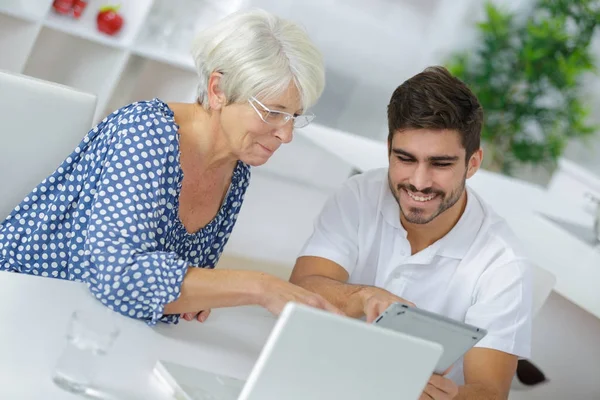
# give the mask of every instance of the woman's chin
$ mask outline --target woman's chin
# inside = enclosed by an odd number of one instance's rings
[[[260,155],[249,155],[251,156],[241,157],[240,160],[241,161],[248,165],[252,167],[258,167],[264,165],[270,158],[270,156]]]

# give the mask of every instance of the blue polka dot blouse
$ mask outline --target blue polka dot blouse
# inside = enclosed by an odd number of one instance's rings
[[[158,321],[177,322],[177,315],[163,315],[164,306],[178,298],[182,282],[188,266],[214,268],[235,224],[250,177],[249,167],[241,161],[237,163],[227,195],[215,218],[195,234],[188,233],[179,218],[178,204],[183,175],[179,160],[179,134],[172,110],[162,101],[156,100],[134,103],[114,112],[92,129],[69,157],[25,198],[0,225],[0,270],[85,282],[93,294],[106,306],[127,316],[144,320],[151,326]]]

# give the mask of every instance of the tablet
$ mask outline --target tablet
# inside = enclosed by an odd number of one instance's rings
[[[377,325],[433,342],[439,343],[444,348],[443,353],[434,370],[436,374],[442,374],[487,334],[486,330],[427,311],[400,303],[392,303],[373,323]]]

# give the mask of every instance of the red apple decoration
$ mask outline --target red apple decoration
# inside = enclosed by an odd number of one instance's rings
[[[73,16],[77,19],[79,19],[83,13],[87,5],[88,1],[86,0],[75,0],[73,3],[73,9],[72,7]]]
[[[66,15],[70,14],[73,6],[74,0],[54,0],[52,6],[55,11],[56,12],[60,14]]]
[[[115,6],[110,5],[100,8],[99,12],[97,16],[97,26],[99,31],[109,35],[116,35],[120,31],[122,27],[124,22],[122,16],[118,13],[121,5]]]

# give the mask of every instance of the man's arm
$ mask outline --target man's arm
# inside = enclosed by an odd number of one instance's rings
[[[408,304],[413,304],[380,288],[364,285],[347,284],[349,277],[348,272],[340,265],[326,258],[311,256],[304,256],[298,258],[290,279],[290,282],[318,294],[343,311],[346,315],[356,318],[366,315],[367,322],[371,322],[378,316],[391,304],[395,302],[402,302]]]
[[[432,376],[419,400],[507,400],[511,383],[517,367],[517,356],[487,348],[473,348],[464,356],[464,369],[465,385],[459,387],[448,378],[438,375]]]
[[[485,398],[498,399],[507,399],[511,383],[517,368],[518,356],[526,357],[529,355],[531,323],[531,272],[527,260],[516,260],[509,263],[492,265],[481,275],[476,292],[476,300],[466,313],[465,322],[487,329],[488,333],[477,345],[464,356],[464,371],[465,385],[460,391],[459,399]]]
[[[516,371],[518,358],[517,356],[493,349],[476,347],[470,350],[464,357],[464,369],[465,385],[459,388],[459,394],[457,398],[463,400],[479,399],[504,400],[508,399],[511,384]]]
[[[298,258],[289,281],[320,295],[348,315],[356,318],[367,314],[369,322],[376,318],[389,304],[397,301],[409,303],[403,299],[379,288],[363,285],[355,285],[346,283],[349,277],[347,272],[344,268],[332,261],[321,257],[306,256]],[[517,364],[517,356],[500,351],[487,348],[473,348],[464,356],[464,367],[465,385],[458,387],[449,379],[439,376],[433,376],[422,395],[420,400],[448,400],[452,399],[465,400],[506,400],[508,395]]]
[[[346,283],[349,277],[348,273],[343,267],[332,261],[322,257],[304,256],[297,259],[296,263],[290,278],[290,282],[311,291],[319,294],[331,303],[343,311],[346,315],[357,318],[363,315],[362,306],[359,293],[363,286],[361,285],[351,285]]]

